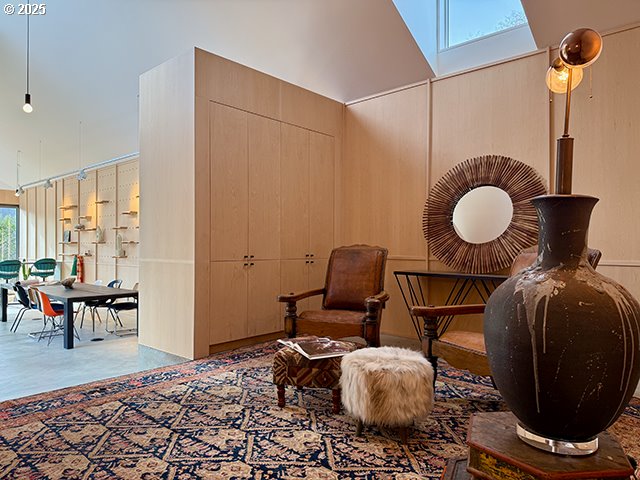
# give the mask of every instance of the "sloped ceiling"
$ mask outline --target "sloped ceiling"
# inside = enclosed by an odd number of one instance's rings
[[[344,102],[432,77],[433,73],[391,0],[66,0],[47,3],[46,16],[31,16],[31,92],[35,111],[29,116],[21,111],[25,90],[25,58],[26,16],[0,14],[0,188],[15,188],[16,152],[22,150],[20,184],[32,181],[137,150],[138,78],[141,73],[196,46],[337,100]]]
[[[538,48],[545,48],[549,46],[557,46],[568,32],[584,27],[592,28],[600,32],[604,32],[640,21],[640,0],[617,0],[613,1],[595,0],[521,0],[535,41]]]

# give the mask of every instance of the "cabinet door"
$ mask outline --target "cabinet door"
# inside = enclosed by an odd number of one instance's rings
[[[309,268],[308,260],[297,259],[295,260],[281,260],[281,287],[280,291],[282,294],[299,293],[309,290],[309,283],[308,274]],[[296,303],[298,313],[309,309],[309,299],[304,299]],[[284,302],[281,306],[281,314],[284,315]]]
[[[308,281],[309,289],[323,288],[325,285],[326,271],[328,263],[328,259],[321,259],[313,258],[310,262],[308,270],[309,274],[309,279]],[[322,309],[322,296],[317,296],[309,298],[309,309],[314,310],[318,310]]]
[[[276,299],[280,291],[280,260],[260,260],[252,262],[254,264],[248,268],[248,337],[284,331],[284,318],[280,314],[279,304]]]
[[[305,258],[305,254],[309,253],[309,131],[304,129],[286,124],[281,124],[281,194],[282,204],[281,219],[281,258]]]
[[[280,259],[280,123],[257,115],[248,114],[248,146],[249,182],[248,253],[256,259]]]
[[[247,269],[242,262],[211,262],[210,298],[211,302],[210,329],[210,344],[216,344],[241,339],[247,337]]]
[[[315,258],[328,258],[334,243],[334,179],[335,175],[334,168],[334,138],[329,136],[310,131],[310,154],[309,208],[310,242],[309,252],[313,254]]]
[[[247,113],[236,109],[211,102],[210,106],[211,216],[211,260],[242,260],[248,251],[248,179],[247,138]]]

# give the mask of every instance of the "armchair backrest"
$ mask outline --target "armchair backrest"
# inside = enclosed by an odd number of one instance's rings
[[[18,300],[21,305],[26,308],[32,308],[32,304],[25,288],[21,284],[17,283],[13,286]]]
[[[365,311],[365,305],[364,301],[367,297],[378,294],[383,290],[385,266],[388,253],[387,249],[380,247],[364,245],[353,245],[336,248],[332,252],[328,263],[323,302],[323,309],[335,309]]]
[[[34,262],[33,267],[32,265],[32,270],[34,274],[37,272],[44,273],[48,272],[53,276],[57,263],[56,259],[51,258],[43,258]]]
[[[19,277],[20,270],[22,263],[18,260],[6,260],[1,262],[0,263],[0,278],[5,279],[11,279]]]

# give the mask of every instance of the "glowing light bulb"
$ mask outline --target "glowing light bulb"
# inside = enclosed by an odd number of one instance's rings
[[[25,94],[25,103],[23,106],[23,111],[26,113],[31,113],[33,110],[33,108],[31,104],[31,98],[30,94]]]
[[[569,75],[569,69],[558,57],[549,68],[546,75],[546,84],[551,91],[559,94],[566,93]],[[580,83],[583,77],[583,72],[581,68],[573,68],[572,73],[571,90],[575,89]]]

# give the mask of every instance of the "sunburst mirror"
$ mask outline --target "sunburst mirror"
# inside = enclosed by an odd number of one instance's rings
[[[538,223],[536,211],[531,202],[531,198],[547,193],[545,181],[535,169],[515,159],[497,155],[486,155],[466,160],[458,164],[446,173],[431,189],[423,211],[423,230],[431,253],[446,265],[459,271],[474,273],[486,273],[493,272],[509,267],[519,251],[537,243]]]

